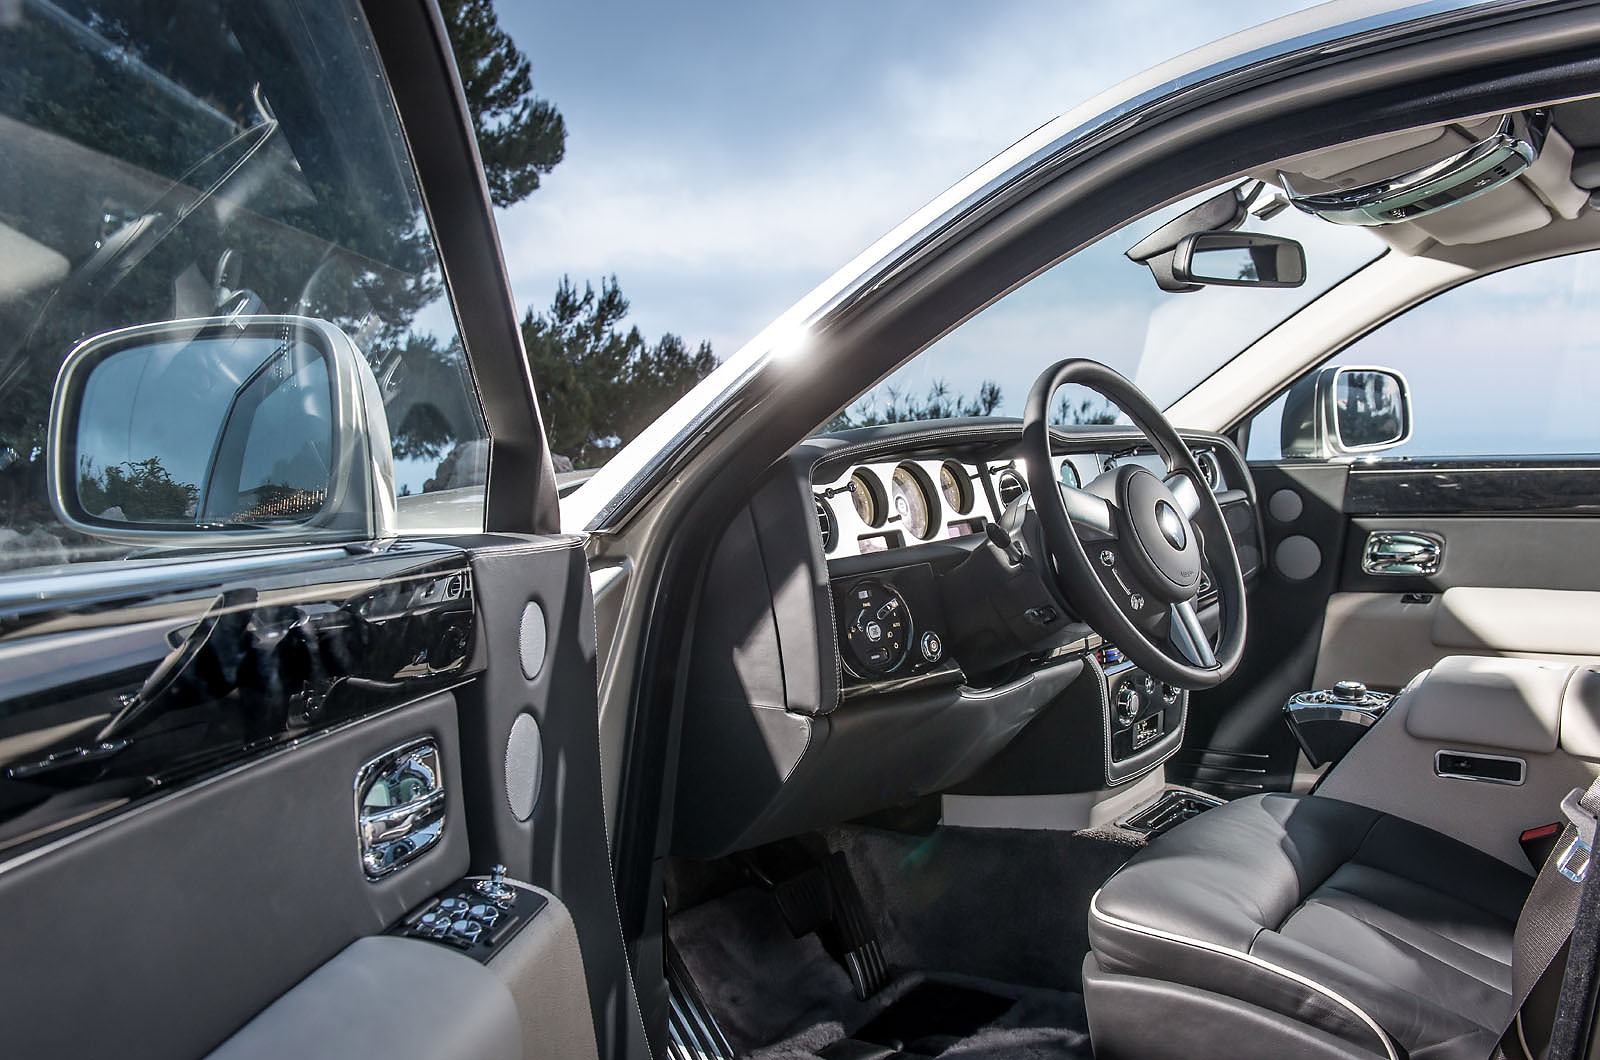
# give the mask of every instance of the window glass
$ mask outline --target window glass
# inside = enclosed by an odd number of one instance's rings
[[[55,519],[46,489],[47,427],[52,388],[66,354],[84,340],[135,324],[202,317],[292,315],[329,320],[351,337],[378,385],[393,442],[401,527],[427,528],[443,506],[480,520],[486,433],[401,132],[358,5],[351,0],[283,0],[227,5],[201,0],[156,5],[138,0],[14,0],[0,5],[0,570],[115,557],[130,550],[75,532]],[[291,489],[304,499],[325,487],[329,409],[326,367],[314,359],[259,400],[238,471],[235,513],[287,510],[266,495]],[[148,395],[165,419],[161,473],[193,486],[178,467],[206,467],[223,405],[184,403],[183,388],[203,381],[192,374]],[[302,447],[265,446],[262,432],[303,432]],[[145,456],[131,452],[101,469],[127,478]],[[476,507],[425,496],[447,490],[480,498]]]
[[[1411,401],[1412,435],[1404,444],[1374,454],[1376,459],[1533,457],[1600,455],[1600,252],[1589,252],[1517,266],[1470,282],[1439,295],[1383,325],[1318,366],[1367,365],[1396,369],[1406,377]],[[1280,430],[1285,399],[1281,396],[1252,419],[1247,456],[1252,460],[1281,459]]]
[[[1384,253],[1384,243],[1363,229],[1333,225],[1286,207],[1266,220],[1251,215],[1242,229],[1293,238],[1305,245],[1307,280],[1300,288],[1205,287],[1184,292],[1161,291],[1147,266],[1128,259],[1126,251],[1168,221],[1224,189],[1215,188],[1160,210],[1103,238],[1012,293],[941,339],[848,407],[829,427],[835,430],[887,421],[971,415],[1020,416],[1033,379],[1049,364],[1074,355],[1101,361],[1134,381],[1160,409],[1170,405],[1255,340],[1336,283]],[[1116,415],[1098,395],[1063,389],[1052,412],[1055,423],[1107,422]]]

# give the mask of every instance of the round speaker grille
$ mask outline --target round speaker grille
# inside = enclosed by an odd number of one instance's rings
[[[529,681],[536,679],[543,670],[547,645],[547,632],[545,614],[538,603],[530,602],[524,608],[521,619],[519,645],[519,652],[522,671]]]
[[[536,720],[531,714],[525,712],[518,715],[513,724],[507,741],[505,763],[506,796],[513,815],[520,821],[528,821],[532,816],[537,804],[542,781],[542,743],[540,729]]]

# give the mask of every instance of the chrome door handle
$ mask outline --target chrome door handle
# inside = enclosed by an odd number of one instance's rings
[[[1438,572],[1442,564],[1444,541],[1439,535],[1418,531],[1378,531],[1370,534],[1363,549],[1362,566],[1364,573],[1375,575],[1431,575]]]
[[[419,856],[441,838],[445,820],[445,794],[438,746],[433,739],[420,739],[401,745],[368,762],[357,776],[355,805],[362,866],[367,877],[374,880],[387,875]]]

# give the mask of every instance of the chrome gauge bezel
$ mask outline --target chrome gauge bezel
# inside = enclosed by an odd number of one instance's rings
[[[939,478],[940,496],[954,515],[967,515],[972,511],[975,500],[972,477],[966,468],[956,460],[946,460],[940,465]],[[955,496],[951,496],[952,488]]]
[[[902,528],[908,537],[920,541],[929,541],[943,533],[945,523],[940,494],[926,470],[916,463],[907,460],[897,465],[891,474],[890,502]],[[906,513],[901,511],[898,502],[898,493],[914,491],[921,499],[926,515],[926,524],[920,532],[913,528],[906,519]]]
[[[849,479],[849,490],[853,507],[863,524],[874,529],[884,527],[890,511],[887,493],[880,477],[867,466],[854,468]]]

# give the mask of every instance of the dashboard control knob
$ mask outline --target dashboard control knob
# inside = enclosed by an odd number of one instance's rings
[[[1125,726],[1131,724],[1137,717],[1141,703],[1139,694],[1131,684],[1124,684],[1119,689],[1115,697],[1116,719],[1119,725]]]
[[[1363,682],[1352,680],[1343,680],[1335,683],[1333,690],[1334,697],[1340,700],[1351,702],[1358,702],[1364,700],[1368,693],[1367,687]]]
[[[920,646],[923,657],[929,662],[937,662],[942,656],[942,641],[934,631],[928,631],[923,634],[920,642]]]
[[[1179,699],[1181,695],[1181,691],[1177,688],[1169,684],[1163,683],[1161,686],[1163,700],[1168,704],[1175,704]]]

